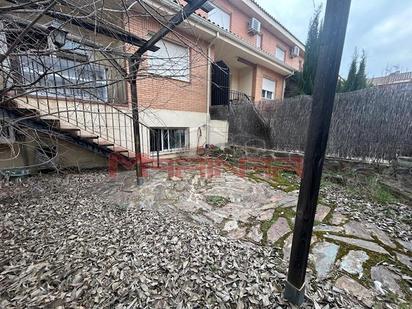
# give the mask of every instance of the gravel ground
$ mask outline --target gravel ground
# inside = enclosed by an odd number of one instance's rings
[[[167,208],[145,210],[138,207],[130,207],[115,203],[99,189],[108,180],[105,172],[76,175],[46,175],[28,178],[19,183],[2,183],[0,193],[0,236],[0,308],[41,307],[94,308],[205,308],[284,308],[288,306],[281,296],[286,270],[277,250],[223,237],[211,226],[197,224],[189,220],[182,214]],[[333,286],[313,283],[308,289],[309,300],[305,306],[319,308],[361,308],[357,302],[333,290]]]

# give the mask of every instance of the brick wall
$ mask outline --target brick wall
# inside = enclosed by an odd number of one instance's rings
[[[143,108],[166,109],[182,111],[203,112],[207,112],[207,68],[208,64],[207,57],[207,43],[193,36],[178,32],[167,35],[165,39],[183,46],[188,46],[190,51],[190,82],[180,81],[175,79],[144,76],[146,74],[147,62],[143,62],[142,69],[139,73],[138,89],[139,105]],[[160,29],[159,24],[150,17],[136,16],[132,16],[125,26],[127,30],[143,38],[148,38]],[[129,46],[125,48],[127,52],[132,52],[135,48]]]
[[[186,82],[168,78],[155,78],[147,76],[139,79],[138,86],[139,106],[146,108],[150,107],[156,109],[167,109],[180,111],[207,112],[207,86],[208,73],[207,49],[208,43],[201,40],[193,35],[177,32],[177,34],[169,34],[166,39],[178,44],[190,46],[190,82]],[[237,7],[227,0],[215,0],[215,4],[224,10],[231,14],[231,31],[237,34],[250,44],[255,46],[256,36],[248,35],[248,21],[252,16],[241,11]],[[150,17],[146,17],[141,15],[135,15],[126,22],[125,29],[143,38],[149,38],[151,34],[157,32],[160,28],[159,24]],[[290,46],[277,37],[267,29],[262,26],[262,49],[272,54],[275,52],[277,46],[283,47],[286,51],[286,57],[285,62],[297,69],[299,69],[301,57],[290,58]],[[253,94],[256,100],[261,100],[261,94],[262,78],[265,77],[276,81],[276,89],[275,94],[276,98],[282,98],[284,78],[279,74],[263,67],[257,66],[255,71],[253,85]],[[140,75],[144,76],[147,65],[144,61]],[[126,52],[132,52],[135,48],[130,46],[126,47]]]
[[[283,94],[283,89],[284,77],[279,74],[261,66],[257,66],[256,68],[256,72],[255,91],[254,96],[256,101],[260,101],[262,99],[261,94],[262,86],[262,82],[263,78],[268,78],[266,79],[274,80],[276,83],[275,96],[276,99],[281,99]]]

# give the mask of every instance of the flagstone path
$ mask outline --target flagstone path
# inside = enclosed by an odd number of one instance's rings
[[[356,200],[330,192],[318,205],[312,242],[309,267],[315,272],[313,278],[318,282],[327,281],[332,283],[337,291],[341,291],[355,298],[368,307],[380,302],[386,301],[395,295],[396,304],[412,303],[412,232],[407,223],[396,222],[396,218],[383,214],[388,209],[383,206],[377,206],[361,200]],[[291,247],[293,227],[298,195],[298,191],[286,192],[272,188],[269,184],[244,177],[239,177],[229,173],[223,173],[220,177],[205,179],[194,173],[186,173],[183,177],[166,180],[166,175],[154,174],[139,192],[139,203],[148,208],[163,205],[185,213],[189,219],[201,224],[213,225],[217,227],[228,237],[265,246],[273,246],[282,252],[286,270]],[[398,204],[387,208],[411,216],[412,210],[410,206]]]

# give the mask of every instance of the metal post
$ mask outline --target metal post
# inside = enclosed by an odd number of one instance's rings
[[[338,77],[348,18],[351,0],[328,0],[326,8],[325,19],[321,40],[321,44],[314,87],[312,108],[305,151],[303,175],[301,183],[297,208],[288,274],[284,295],[286,299],[297,305],[301,305],[304,301],[305,285],[305,276],[314,221],[325,154]]]
[[[161,142],[160,137],[161,139],[161,133],[157,134],[156,135],[157,131],[154,131],[156,143],[156,148],[157,164],[158,169],[160,166],[160,152]]]
[[[137,78],[137,76],[140,64],[141,58],[139,57],[131,56],[129,66],[131,78],[130,79],[132,107],[133,128],[134,136],[135,155],[136,163],[135,167],[137,184],[142,185],[144,181],[142,172],[142,168],[141,164],[142,160],[141,154],[140,135],[139,117],[138,108]]]

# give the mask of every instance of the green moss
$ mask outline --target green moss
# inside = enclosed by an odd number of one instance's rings
[[[271,226],[281,217],[285,218],[288,222],[289,226],[293,229],[293,226],[292,219],[295,218],[295,212],[290,208],[275,208],[271,219],[262,223],[260,227],[261,230],[263,235],[262,240],[262,244],[267,244],[267,233]],[[285,235],[285,236],[279,239],[276,243],[277,244],[283,244],[284,240],[286,239],[288,235]]]
[[[387,188],[379,184],[377,184],[373,186],[372,194],[372,198],[376,201],[381,204],[386,204],[393,203],[397,201],[397,198],[394,196],[392,194]]]
[[[211,195],[206,197],[206,202],[211,205],[217,207],[223,207],[231,201],[227,198],[221,196],[215,195]]]
[[[357,275],[354,275],[344,272],[345,274],[363,285],[366,287],[374,287],[373,281],[371,278],[371,268],[377,265],[380,265],[385,262],[392,265],[395,264],[397,268],[401,270],[404,275],[412,276],[412,272],[405,266],[399,262],[394,260],[391,255],[381,254],[367,250],[361,248],[353,245],[340,242],[328,238],[324,239],[322,232],[314,232],[313,234],[317,236],[319,242],[323,240],[339,245],[339,250],[336,258],[336,262],[340,260],[345,256],[352,250],[362,250],[368,253],[369,259],[363,263],[363,275],[360,280]],[[408,284],[405,281],[401,280],[397,283],[399,283],[402,289],[405,294],[407,299],[412,297],[412,294],[409,290]],[[388,294],[385,298],[386,300],[395,303],[399,303],[398,298],[393,298]],[[380,243],[378,244],[384,247],[388,252],[392,253],[392,249]],[[374,241],[378,243],[377,239]]]
[[[273,175],[265,175],[265,170],[255,170],[255,171],[247,173],[248,178],[257,182],[265,182],[275,189],[284,191],[285,192],[290,192],[299,189],[299,184],[297,175],[293,173],[285,171],[281,171]]]
[[[381,184],[382,179],[382,175],[376,173],[372,175],[359,173],[360,174],[355,174],[348,172],[342,176],[347,180],[347,184],[344,186],[344,190],[350,195],[359,196],[364,198],[384,205],[387,204],[399,202],[399,198],[394,195],[389,188]]]

